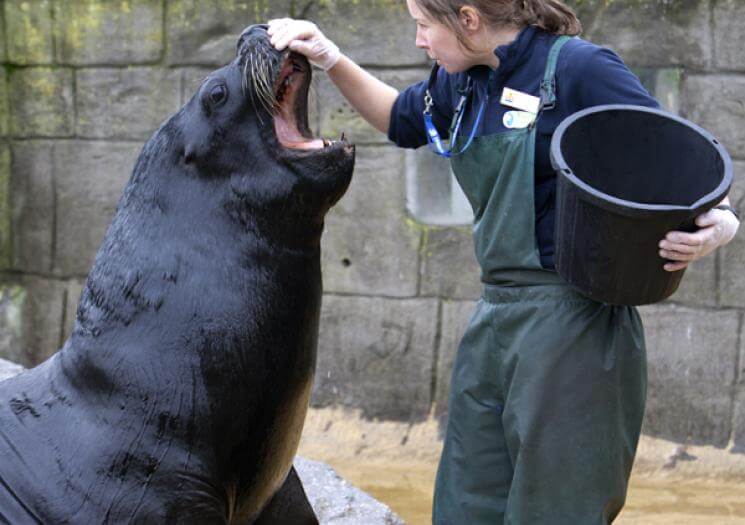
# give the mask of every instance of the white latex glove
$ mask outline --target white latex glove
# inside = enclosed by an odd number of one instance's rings
[[[739,222],[732,212],[726,210],[712,209],[707,212],[698,216],[695,221],[696,225],[700,228],[697,232],[689,233],[677,231],[669,232],[659,244],[661,257],[674,261],[665,264],[664,269],[668,271],[675,271],[685,268],[689,263],[707,255],[717,248],[730,242],[738,230]]]
[[[304,20],[297,20],[286,18],[272,20],[268,22],[269,27],[267,31],[272,45],[280,51],[286,48],[306,56],[312,64],[326,71],[332,68],[337,63],[341,56],[339,48],[321,32],[314,23]]]

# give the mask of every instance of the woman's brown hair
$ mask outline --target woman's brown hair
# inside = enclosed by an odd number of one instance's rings
[[[462,7],[471,6],[479,11],[486,24],[492,27],[519,26],[532,25],[552,34],[563,35],[577,35],[582,31],[581,23],[572,9],[559,0],[414,0],[423,12],[436,21],[443,24],[454,32],[460,42],[466,49],[470,49],[466,37],[459,20],[459,14]]]

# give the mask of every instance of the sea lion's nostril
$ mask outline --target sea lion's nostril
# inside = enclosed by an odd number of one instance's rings
[[[252,24],[254,25],[247,26],[242,32],[238,40],[237,45],[237,50],[241,48],[245,40],[253,33],[260,31],[266,32],[269,26],[266,24]]]

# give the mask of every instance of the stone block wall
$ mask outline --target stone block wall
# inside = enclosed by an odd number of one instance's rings
[[[0,206],[0,355],[30,367],[58,349],[69,334],[82,284],[143,142],[162,121],[188,99],[206,74],[231,59],[237,37],[246,25],[281,16],[307,17],[317,22],[352,58],[398,89],[427,77],[428,57],[414,46],[414,29],[401,0],[169,0],[6,0],[0,4]],[[317,377],[313,398],[315,406],[339,405],[361,409],[365,417],[414,421],[446,413],[449,377],[458,342],[480,290],[469,227],[424,224],[409,213],[411,156],[389,145],[385,136],[366,125],[337,93],[324,74],[315,75],[311,99],[311,124],[317,134],[333,138],[344,130],[358,145],[357,169],[350,190],[329,216],[323,244],[324,296]],[[647,328],[649,359],[649,400],[644,432],[684,442],[709,443],[745,452],[745,344],[742,339],[745,304],[745,232],[728,247],[689,269],[680,290],[667,302],[641,309]],[[741,0],[573,0],[585,27],[584,37],[617,50],[667,108],[706,127],[720,139],[735,160],[736,182],[730,197],[740,209],[745,208],[745,53],[745,3]]]

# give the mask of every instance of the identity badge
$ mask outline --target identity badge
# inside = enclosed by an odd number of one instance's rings
[[[506,87],[503,90],[500,102],[502,105],[510,107],[530,113],[537,114],[540,106],[540,98]]]

